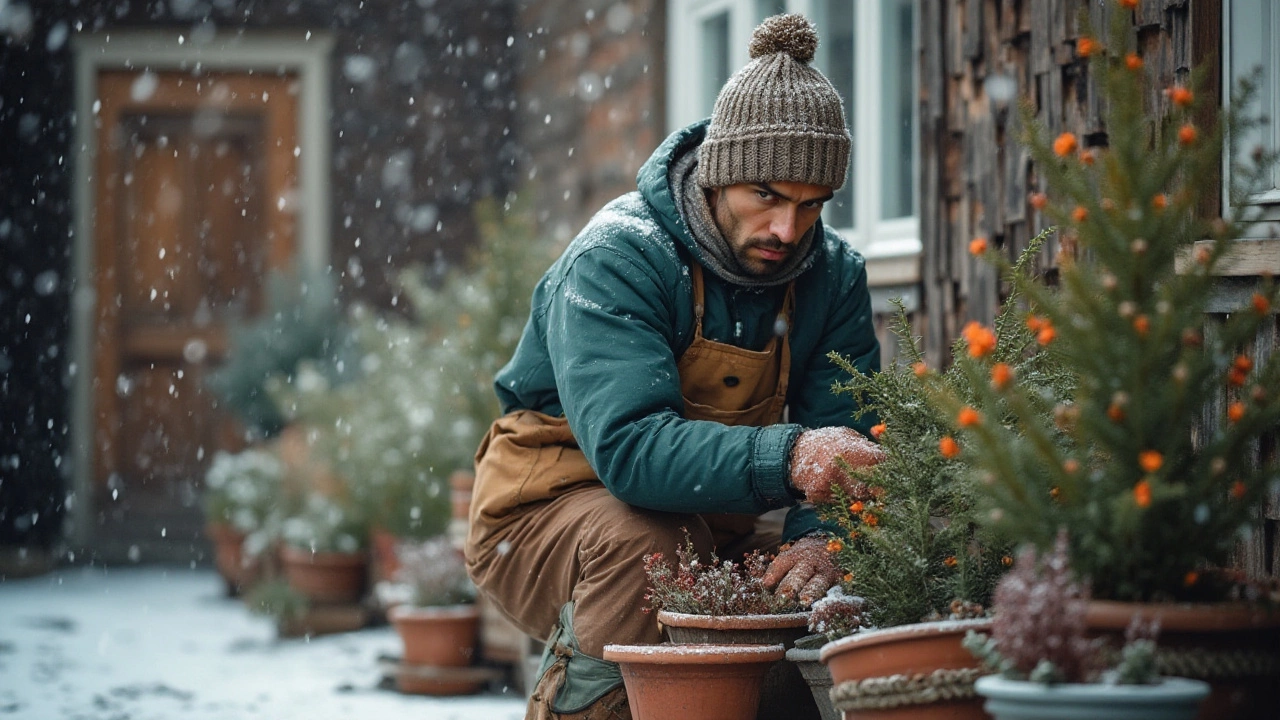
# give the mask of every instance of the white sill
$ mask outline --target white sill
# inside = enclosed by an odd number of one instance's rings
[[[922,247],[918,238],[901,238],[892,240],[880,240],[861,250],[866,262],[869,287],[875,287],[905,285],[921,282],[920,270]]]

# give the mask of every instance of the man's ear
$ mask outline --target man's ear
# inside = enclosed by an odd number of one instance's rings
[[[717,205],[722,189],[718,187],[713,188],[709,188],[705,191],[708,204],[709,207],[714,211]]]

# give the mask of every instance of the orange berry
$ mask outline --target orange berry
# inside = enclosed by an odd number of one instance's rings
[[[1133,495],[1135,503],[1141,508],[1145,508],[1149,506],[1151,502],[1151,488],[1150,483],[1146,480],[1142,480],[1135,485],[1133,489]]]
[[[880,423],[871,427],[869,431],[873,439],[878,439],[882,436],[886,429],[886,423]]]
[[[871,527],[874,527],[878,525],[878,517],[874,513],[867,511],[860,516],[863,523]]]
[[[833,538],[828,541],[826,548],[827,552],[832,554],[837,553],[844,549],[843,543],[839,539]]]
[[[1253,362],[1249,356],[1243,354],[1236,356],[1233,360],[1232,367],[1235,369],[1245,373],[1249,372],[1253,367]]]
[[[1232,485],[1230,493],[1233,498],[1238,500],[1243,498],[1247,491],[1247,487],[1243,481],[1236,480]]]
[[[1096,154],[1091,150],[1083,150],[1080,154],[1081,161],[1086,165],[1092,166],[1096,160]]]
[[[1056,329],[1050,324],[1046,323],[1038,332],[1036,338],[1038,343],[1043,346],[1046,346],[1052,342],[1056,337]]]
[[[913,373],[918,377],[922,377],[928,373],[928,367],[922,360],[913,364],[912,367]]]
[[[1230,404],[1227,411],[1228,420],[1232,423],[1239,422],[1245,416],[1245,405],[1241,402],[1237,401]]]
[[[988,248],[988,242],[986,238],[982,237],[979,237],[972,240],[969,244],[969,253],[974,256],[979,256],[986,252]]]
[[[1139,453],[1139,463],[1142,469],[1148,473],[1153,473],[1159,470],[1163,464],[1163,457],[1160,452],[1153,450],[1146,450]]]
[[[1168,203],[1168,199],[1167,195],[1160,193],[1153,196],[1151,203],[1153,208],[1157,210],[1161,210],[1166,208]]]
[[[1003,566],[1010,567],[1013,563],[1013,557],[1006,555],[1001,557],[1001,562]]]
[[[1212,255],[1210,250],[1205,247],[1197,247],[1195,251],[1195,259],[1198,264],[1203,265],[1207,265],[1211,259]]]
[[[1132,10],[1136,8],[1138,4],[1139,0],[1118,0],[1118,4],[1125,9]]]
[[[1125,58],[1125,63],[1128,69],[1132,71],[1137,71],[1143,68],[1143,60],[1135,53],[1128,53]]]
[[[1236,387],[1240,387],[1244,385],[1247,380],[1247,372],[1234,368],[1228,372],[1227,377],[1228,386]]]
[[[1120,423],[1125,419],[1126,413],[1123,407],[1115,402],[1109,405],[1107,411],[1107,415],[1110,420],[1115,423]]]
[[[1184,145],[1190,145],[1196,142],[1198,138],[1198,131],[1194,125],[1189,123],[1182,126],[1178,132],[1178,141]]]
[[[949,568],[953,568],[957,566],[958,562],[957,558],[954,556],[950,556],[943,560],[945,566]]]
[[[1187,587],[1193,587],[1198,581],[1198,573],[1193,570],[1188,572],[1184,575],[1183,584]]]
[[[1088,57],[1096,52],[1099,48],[1099,44],[1091,38],[1087,37],[1081,37],[1076,42],[1076,52],[1081,57]]]
[[[1139,337],[1146,337],[1150,328],[1150,322],[1148,316],[1141,314],[1135,317],[1132,324]]]
[[[1180,107],[1186,107],[1191,105],[1194,99],[1193,92],[1184,87],[1174,87],[1169,92],[1169,97],[1174,104]]]
[[[1061,493],[1059,486],[1051,486],[1049,493],[1051,499],[1056,500],[1058,499]]]
[[[939,452],[944,458],[951,459],[959,455],[960,451],[959,445],[951,436],[944,436],[939,443]]]
[[[994,332],[975,321],[970,321],[961,332],[968,346],[968,352],[970,356],[977,358],[984,357],[994,351],[996,344],[996,337]]]
[[[843,578],[844,582],[848,583],[853,581],[853,577],[854,577],[852,573],[848,573],[843,576]]]
[[[857,514],[862,512],[864,508],[864,503],[861,501],[855,501],[850,504],[849,508],[852,513]]]
[[[1080,466],[1079,462],[1074,459],[1069,459],[1063,462],[1063,470],[1069,474],[1074,474],[1079,470]]]
[[[1048,199],[1045,193],[1036,192],[1031,194],[1029,198],[1029,201],[1033,208],[1037,210],[1042,210],[1048,205]]]
[[[1270,302],[1267,297],[1259,293],[1256,293],[1252,296],[1251,303],[1256,313],[1260,315],[1266,315],[1270,310]]]
[[[1072,213],[1073,220],[1078,223],[1082,223],[1086,221],[1088,217],[1088,210],[1083,206],[1077,206]]]
[[[994,364],[991,371],[991,381],[994,388],[998,390],[1003,390],[1011,381],[1014,375],[1013,371],[1008,364],[1002,362]]]
[[[1075,152],[1078,146],[1076,136],[1072,133],[1068,132],[1064,132],[1057,137],[1053,144],[1053,150],[1055,154],[1061,157],[1065,157]]]
[[[967,406],[961,409],[957,417],[957,424],[961,427],[970,427],[981,423],[981,418],[979,412],[972,408]]]

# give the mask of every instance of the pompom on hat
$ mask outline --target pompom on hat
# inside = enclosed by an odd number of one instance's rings
[[[842,100],[827,78],[810,64],[818,45],[817,30],[811,21],[799,14],[783,14],[765,19],[754,31],[749,46],[751,61],[728,80],[719,93],[705,138],[699,150],[697,183],[706,189],[743,183],[789,181],[838,188],[845,183],[852,141],[846,125]]]

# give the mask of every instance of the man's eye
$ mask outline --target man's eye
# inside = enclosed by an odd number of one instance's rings
[[[803,204],[807,209],[820,209],[824,207],[826,201],[817,200],[809,201]]]
[[[771,199],[773,193],[760,189],[755,190],[757,197],[763,200]]]

